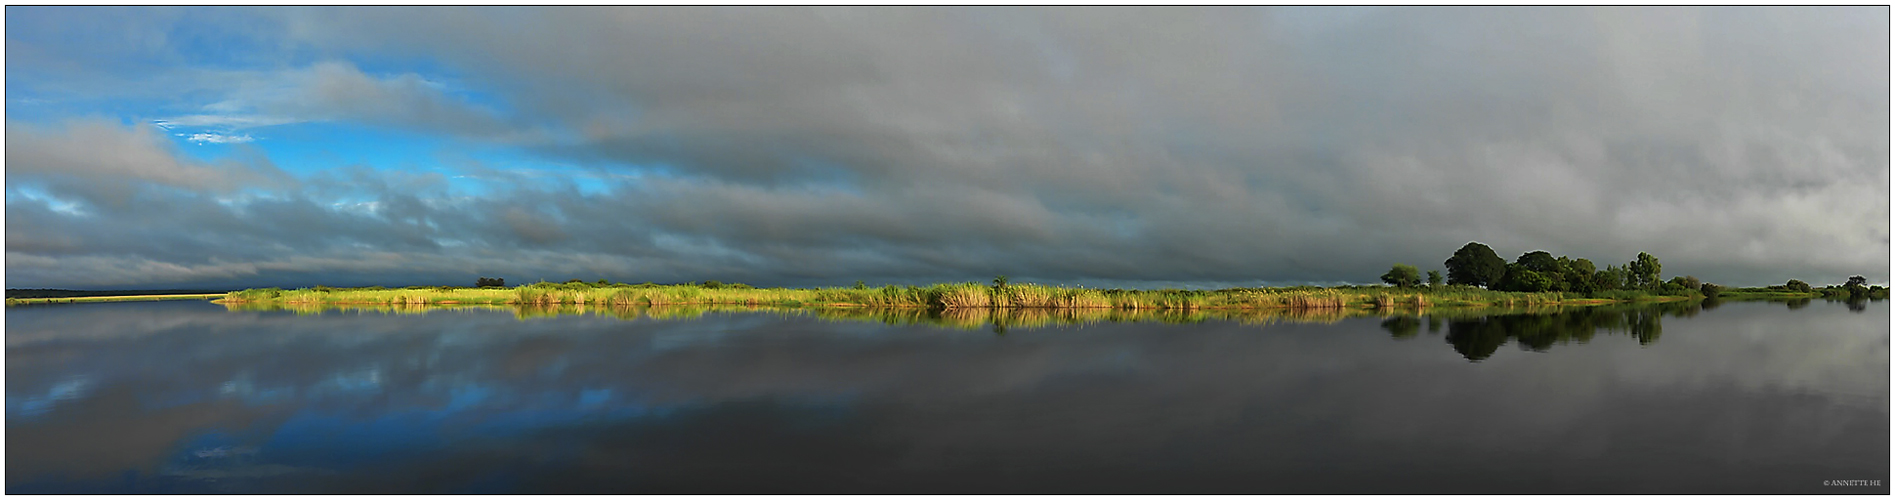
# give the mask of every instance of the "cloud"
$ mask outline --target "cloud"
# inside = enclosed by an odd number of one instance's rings
[[[50,193],[81,202],[88,206],[121,209],[128,206],[136,195],[156,187],[206,193],[230,193],[245,187],[281,187],[294,185],[295,180],[266,161],[248,163],[234,160],[208,162],[186,159],[152,127],[121,125],[100,120],[74,120],[53,126],[8,121],[6,127],[9,203],[14,201],[13,188],[20,186],[37,186]]]
[[[478,274],[476,251],[524,251],[503,266],[511,273],[626,272],[622,279],[735,280],[816,284],[869,280],[983,279],[994,274],[1058,282],[1370,282],[1395,261],[1433,268],[1467,240],[1483,241],[1508,258],[1537,248],[1609,264],[1651,251],[1671,273],[1742,285],[1801,279],[1837,283],[1850,274],[1888,274],[1887,26],[1869,9],[1415,9],[932,9],[308,8],[229,11],[279,29],[256,57],[299,52],[306,64],[250,69],[162,123],[229,136],[265,124],[316,120],[438,133],[469,149],[497,147],[571,169],[543,178],[445,159],[442,168],[483,189],[462,200],[438,190],[409,198],[400,217],[329,211],[335,202],[394,201],[404,194],[331,183],[278,192],[285,201],[202,208],[253,229],[227,242],[342,258],[379,251],[456,264],[425,279]],[[267,205],[300,231],[278,231],[254,217]],[[557,264],[532,252],[565,253],[589,264]],[[127,243],[126,255],[155,255],[166,250]],[[425,61],[424,70],[388,69],[389,61]],[[385,182],[368,172],[350,182]]]
[[[365,74],[347,61],[324,61],[304,68],[271,72],[257,71],[231,82],[222,92],[224,98],[198,107],[198,113],[173,116],[155,120],[154,124],[167,129],[179,127],[204,127],[230,131],[315,121],[360,123],[458,134],[493,140],[509,133],[508,128],[495,113],[448,94],[444,85],[410,72],[379,77]]]
[[[239,143],[252,142],[257,140],[248,134],[238,135],[231,135],[212,133],[195,133],[187,136],[180,134],[178,135],[187,137],[189,141],[201,144],[207,143],[216,144]]]

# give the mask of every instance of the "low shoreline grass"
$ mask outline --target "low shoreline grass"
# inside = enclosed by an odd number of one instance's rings
[[[924,286],[888,286],[876,288],[756,288],[743,285],[644,285],[575,283],[538,283],[516,287],[412,287],[404,289],[361,288],[255,289],[231,292],[218,303],[247,303],[394,305],[580,305],[615,306],[725,305],[832,308],[1019,309],[1225,310],[1230,309],[1414,309],[1436,307],[1508,307],[1542,305],[1587,305],[1630,302],[1685,300],[1699,296],[1667,296],[1635,291],[1617,291],[1600,294],[1502,292],[1462,286],[1402,288],[1379,286],[1240,288],[1217,290],[1149,290],[1095,289],[1026,284],[991,286],[973,283],[949,283]]]
[[[186,294],[164,295],[143,295],[80,297],[28,298],[6,298],[6,305],[16,305],[51,304],[102,302],[184,300],[210,300],[224,298],[227,294]]]

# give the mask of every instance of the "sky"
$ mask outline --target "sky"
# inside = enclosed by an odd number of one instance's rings
[[[1889,280],[1889,8],[1420,8],[1142,8],[206,7],[190,8],[9,6],[5,10],[5,286],[94,289],[472,285],[477,276],[502,277],[510,284],[573,279],[663,283],[711,280],[777,287],[991,280],[1092,286],[1189,287],[1371,283],[1398,261],[1434,271],[1461,245],[1478,240],[1509,260],[1532,250],[1619,265],[1646,251],[1661,259],[1664,277],[1688,275],[1729,286]]]

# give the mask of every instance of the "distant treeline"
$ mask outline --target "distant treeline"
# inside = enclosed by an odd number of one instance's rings
[[[1603,270],[1586,258],[1555,257],[1544,251],[1529,251],[1510,263],[1500,257],[1489,247],[1478,242],[1469,242],[1444,262],[1447,284],[1480,287],[1488,290],[1535,293],[1558,292],[1605,298],[1628,298],[1640,295],[1695,296],[1715,297],[1727,293],[1753,293],[1778,292],[1829,296],[1886,297],[1888,290],[1879,286],[1868,286],[1865,277],[1853,275],[1845,285],[1816,289],[1801,280],[1790,280],[1787,284],[1762,288],[1730,289],[1689,276],[1675,276],[1668,280],[1661,279],[1662,265],[1657,257],[1643,251],[1624,265],[1607,265]],[[1403,289],[1420,287],[1422,283],[1420,272],[1415,266],[1397,263],[1380,280]],[[1438,271],[1428,271],[1428,287],[1439,288],[1444,276]]]
[[[179,295],[220,294],[229,290],[198,290],[176,289],[148,290],[77,290],[55,289],[6,289],[5,298],[23,299],[34,298],[65,298],[119,296],[150,295]]]

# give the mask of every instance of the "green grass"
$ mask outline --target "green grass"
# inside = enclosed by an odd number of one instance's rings
[[[1814,298],[1823,296],[1822,291],[1802,292],[1787,291],[1753,288],[1742,288],[1740,289],[1731,289],[1720,291],[1718,297],[1725,300],[1738,299],[1765,298]]]

